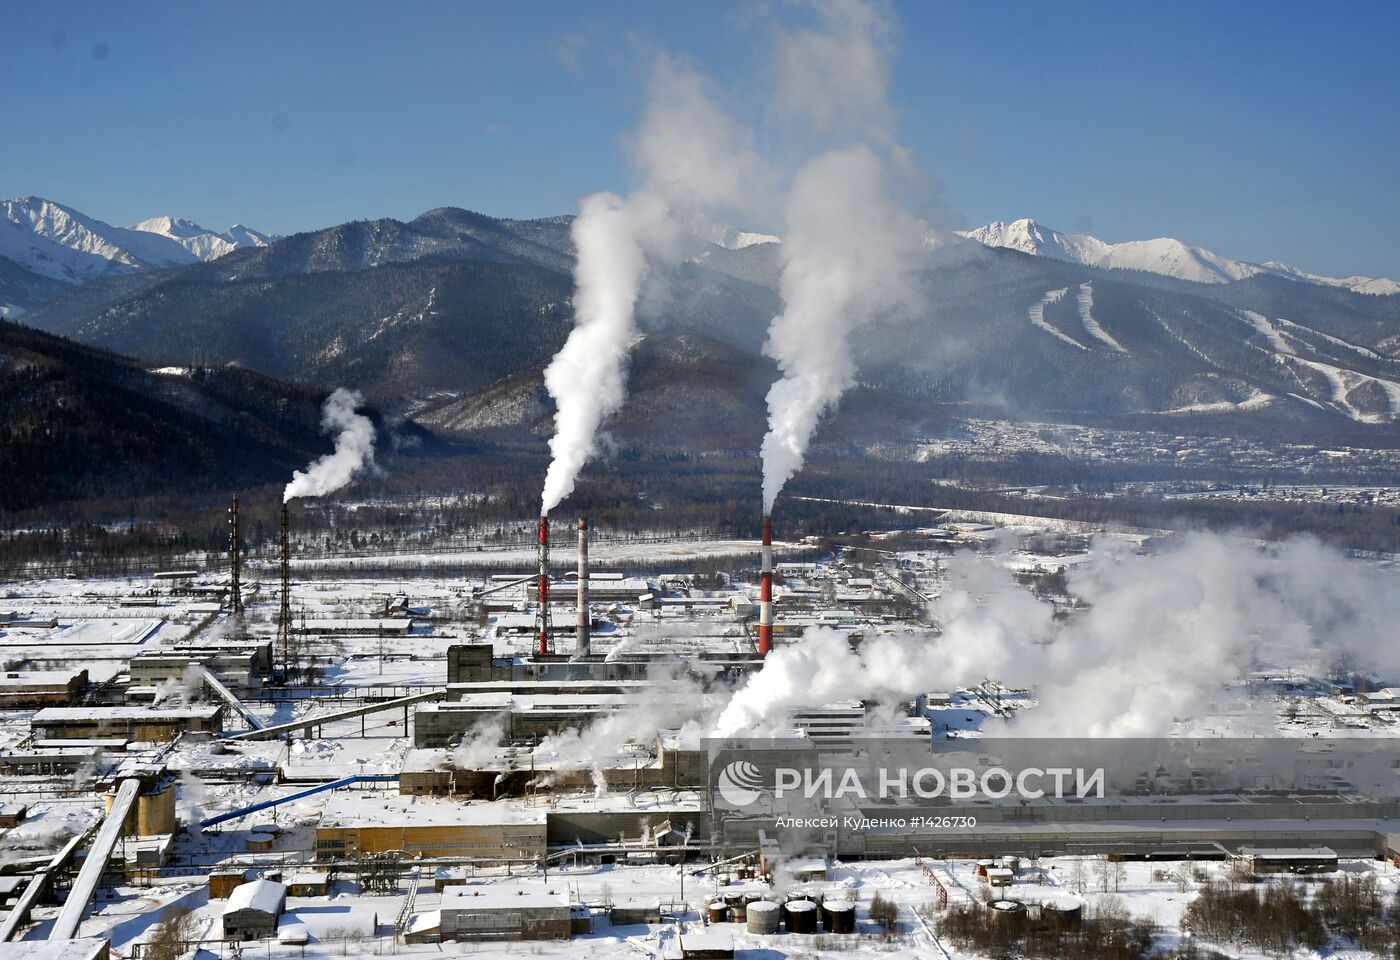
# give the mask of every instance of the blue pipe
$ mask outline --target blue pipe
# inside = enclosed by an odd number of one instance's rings
[[[399,776],[395,774],[366,774],[352,776],[316,786],[284,797],[257,803],[201,821],[200,827],[208,827],[320,793],[365,782],[398,782]]]

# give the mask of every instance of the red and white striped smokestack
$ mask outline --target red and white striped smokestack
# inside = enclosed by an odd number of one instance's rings
[[[773,580],[772,520],[770,516],[763,516],[762,535],[760,584],[759,631],[758,647],[760,655],[765,656],[771,651],[773,627],[773,598],[772,594]]]
[[[577,598],[576,641],[576,656],[587,656],[590,651],[591,620],[589,606],[588,526],[586,518],[578,519]]]
[[[549,599],[549,531],[547,515],[541,515],[539,519],[538,535],[539,541],[539,562],[537,599],[539,608],[537,616],[537,654],[546,655],[550,652],[549,630],[550,622]]]

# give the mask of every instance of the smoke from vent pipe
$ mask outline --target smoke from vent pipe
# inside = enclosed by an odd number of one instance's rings
[[[545,372],[546,388],[556,404],[555,431],[550,443],[552,459],[542,493],[541,513],[549,513],[573,491],[580,469],[597,453],[599,429],[625,402],[627,356],[639,333],[636,311],[646,283],[687,256],[685,225],[710,209],[740,209],[745,192],[762,189],[755,157],[739,127],[713,102],[707,81],[684,64],[664,56],[657,61],[648,86],[648,104],[634,142],[631,160],[646,182],[626,197],[605,191],[583,198],[571,232],[578,253],[574,269],[574,329]]]
[[[321,425],[323,432],[336,434],[334,451],[316,460],[304,471],[296,471],[284,491],[284,503],[296,497],[318,497],[332,493],[343,487],[363,471],[375,469],[374,458],[375,426],[369,418],[354,411],[365,402],[363,396],[357,391],[337,387],[323,404]]]

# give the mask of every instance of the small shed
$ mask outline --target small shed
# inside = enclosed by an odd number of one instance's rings
[[[325,871],[305,871],[293,875],[289,880],[287,885],[290,896],[301,898],[311,898],[324,897],[328,895],[330,886],[330,873]]]
[[[611,907],[609,917],[611,925],[617,926],[643,924],[659,924],[661,920],[661,898],[629,897],[614,902]]]
[[[664,954],[666,960],[731,960],[735,956],[734,939],[731,933],[720,931],[705,931],[680,934],[668,944]]]
[[[0,807],[0,828],[12,828],[18,826],[20,822],[24,820],[27,814],[27,805],[20,803],[2,803]]]
[[[269,938],[275,935],[279,918],[283,911],[287,895],[287,887],[282,884],[264,878],[239,885],[230,894],[222,916],[224,938],[231,940],[245,940]]]
[[[438,909],[414,915],[405,928],[403,936],[406,944],[434,943],[440,941],[441,927],[441,913]]]
[[[1334,851],[1327,847],[1271,848],[1242,847],[1240,853],[1252,873],[1313,873],[1331,871],[1337,869],[1339,857]]]
[[[213,871],[208,876],[209,899],[226,899],[239,886],[247,882],[248,878],[248,871],[244,870],[232,871]]]

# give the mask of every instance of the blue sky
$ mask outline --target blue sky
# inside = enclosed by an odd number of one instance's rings
[[[376,215],[408,218],[434,206],[457,205],[504,217],[570,212],[579,194],[630,183],[621,137],[636,120],[648,63],[661,50],[685,53],[728,90],[733,110],[761,126],[772,27],[792,14],[788,0],[677,2],[424,2],[64,3],[12,0],[0,6],[0,82],[8,117],[0,144],[0,195],[40,194],[120,225],[171,212],[220,229],[236,221],[283,234]],[[898,3],[901,30],[894,91],[902,137],[942,188],[941,202],[970,225],[1028,215],[1062,230],[1091,232],[1111,241],[1170,235],[1246,260],[1282,259],[1318,273],[1400,276],[1400,4],[1388,2],[968,3]]]

